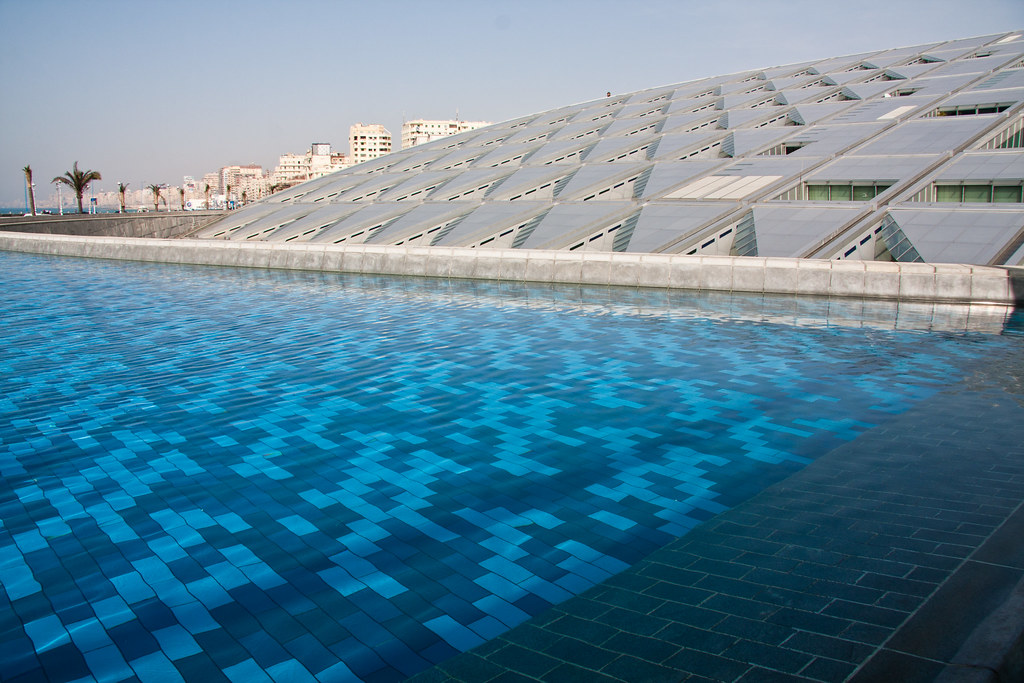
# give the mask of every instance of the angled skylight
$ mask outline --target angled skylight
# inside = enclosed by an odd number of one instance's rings
[[[201,239],[305,241],[332,244],[422,245],[512,249],[521,248],[710,254],[804,256],[858,259],[966,259],[984,263],[1024,253],[1011,218],[1024,201],[1024,57],[1024,30],[759,68],[654,87],[597,97],[405,149],[285,190],[230,214],[196,234]],[[958,215],[985,233],[986,249],[958,248],[954,242],[982,239],[957,228]],[[946,226],[925,235],[927,225]]]

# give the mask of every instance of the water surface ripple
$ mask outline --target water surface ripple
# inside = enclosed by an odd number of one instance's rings
[[[623,569],[671,539],[939,390],[989,349],[1020,341],[995,334],[908,331],[831,324],[813,301],[792,313],[802,326],[734,315],[751,301],[725,296],[472,283],[135,264],[0,253],[0,678],[115,681],[398,680],[487,640]]]

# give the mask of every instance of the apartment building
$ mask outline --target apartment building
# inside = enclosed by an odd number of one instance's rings
[[[391,152],[392,148],[392,135],[385,127],[379,124],[367,124],[358,123],[350,127],[350,155],[352,163],[356,164],[380,157]]]
[[[432,140],[491,125],[491,122],[481,121],[463,121],[458,119],[446,120],[433,120],[417,119],[403,123],[401,131],[401,148],[404,149],[429,142]]]
[[[330,143],[322,142],[314,142],[303,155],[288,153],[280,156],[278,164],[271,175],[270,182],[271,187],[282,188],[304,181],[322,177],[336,171],[350,166],[351,162],[347,154],[333,152]]]

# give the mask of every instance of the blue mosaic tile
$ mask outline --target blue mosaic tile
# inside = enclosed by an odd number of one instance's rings
[[[225,674],[232,683],[271,683],[272,679],[254,659],[248,659],[224,670]]]
[[[0,253],[0,586],[0,613],[7,613],[0,637],[0,678],[276,681],[396,680],[466,650],[627,568],[652,550],[936,392],[994,345],[1020,344],[1012,335],[924,333],[822,325],[810,328],[729,316],[738,297],[591,290],[131,264]],[[822,303],[802,302],[808,316]]]

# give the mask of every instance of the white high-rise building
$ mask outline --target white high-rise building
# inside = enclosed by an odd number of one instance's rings
[[[304,155],[289,153],[280,156],[278,164],[271,176],[270,182],[271,186],[280,189],[308,180],[319,178],[351,165],[349,158],[344,153],[332,153],[330,143],[322,143],[314,142]]]
[[[268,179],[261,166],[256,164],[224,166],[220,170],[220,186],[225,195],[225,202],[242,201],[246,203],[257,200],[268,194]]]
[[[404,149],[428,142],[432,140],[491,125],[491,122],[479,121],[472,122],[457,120],[428,120],[418,119],[403,123],[401,133],[401,148]]]
[[[278,163],[271,175],[271,186],[276,189],[282,186],[286,186],[309,179],[309,164],[306,156],[292,153],[287,153],[280,156]]]
[[[350,155],[352,163],[356,164],[382,156],[391,152],[392,148],[392,137],[390,132],[383,126],[379,124],[367,124],[358,123],[350,127]]]
[[[207,186],[212,194],[216,194],[220,192],[220,174],[216,172],[205,173],[197,189],[205,195]]]

